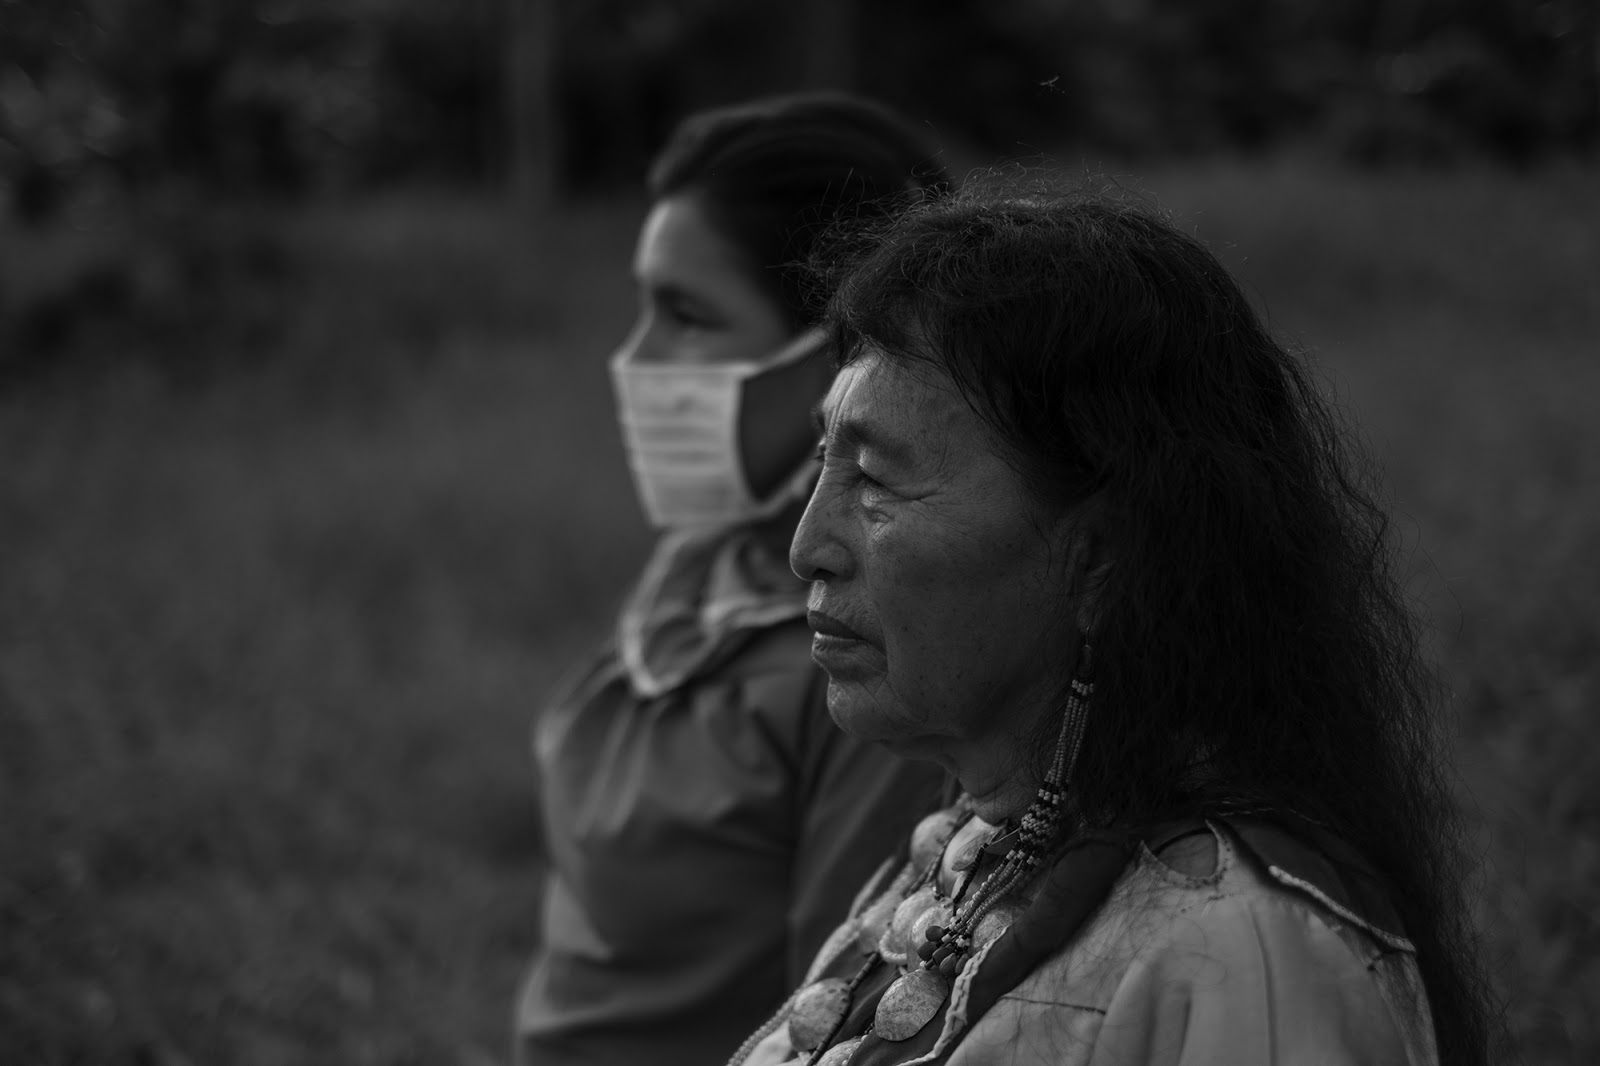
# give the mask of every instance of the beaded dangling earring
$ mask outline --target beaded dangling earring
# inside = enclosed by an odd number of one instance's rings
[[[1093,686],[1092,649],[1085,637],[1067,699],[1052,761],[1034,801],[1022,817],[1002,864],[982,881],[947,927],[928,926],[924,942],[915,949],[923,962],[889,986],[877,1007],[873,1031],[885,1040],[904,1040],[916,1034],[934,1016],[949,993],[949,983],[964,965],[980,922],[1007,896],[1036,876],[1049,848],[1057,841],[1065,814],[1066,789],[1080,752]]]

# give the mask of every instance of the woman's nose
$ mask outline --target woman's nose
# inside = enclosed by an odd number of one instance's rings
[[[613,353],[612,358],[632,362],[648,362],[652,353],[650,340],[652,332],[648,315],[641,312],[636,318],[628,332]]]
[[[850,559],[848,548],[840,536],[837,492],[830,488],[825,475],[815,488],[797,527],[791,546],[789,558],[791,568],[802,580],[810,582],[849,575]]]

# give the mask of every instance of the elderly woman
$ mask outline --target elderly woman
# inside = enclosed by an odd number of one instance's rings
[[[964,790],[959,803],[920,824],[902,861],[869,881],[787,1005],[736,1054],[735,1063],[1179,1064],[1483,1063],[1487,1020],[1459,890],[1460,858],[1430,716],[1430,684],[1385,542],[1385,518],[1359,480],[1355,454],[1299,361],[1273,340],[1217,259],[1142,204],[1083,192],[976,190],[916,208],[863,244],[841,272],[831,313],[844,363],[822,405],[824,471],[792,544],[791,564],[809,583],[814,657],[829,675],[828,709],[847,732],[950,770]]]
[[[540,941],[520,996],[516,1024],[517,1057],[531,1066],[602,1063],[696,1064],[723,1060],[781,1001],[850,901],[856,885],[938,800],[944,776],[934,767],[906,763],[831,726],[824,707],[825,678],[810,660],[804,586],[786,565],[792,533],[817,474],[810,412],[832,379],[815,300],[801,266],[816,236],[838,217],[869,218],[944,176],[903,120],[871,101],[837,94],[801,94],[764,99],[692,114],[676,129],[648,175],[651,200],[632,263],[640,303],[634,326],[610,360],[623,432],[643,509],[662,533],[604,648],[572,675],[537,721],[535,743],[549,861]]]

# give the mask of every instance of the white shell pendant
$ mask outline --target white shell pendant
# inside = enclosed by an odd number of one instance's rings
[[[943,976],[928,970],[919,968],[906,973],[888,988],[876,1008],[873,1032],[885,1040],[894,1041],[905,1040],[919,1032],[937,1013],[949,993],[949,983]]]
[[[879,951],[886,960],[897,965],[906,965],[909,952],[914,951],[916,943],[909,939],[913,923],[929,909],[937,904],[937,894],[932,885],[924,887],[906,898],[897,906],[880,943]]]
[[[840,1043],[829,1049],[818,1061],[816,1066],[844,1066],[856,1049],[862,1043],[863,1037],[856,1037]]]
[[[798,1050],[809,1051],[819,1046],[833,1031],[847,1011],[850,999],[848,982],[841,978],[826,978],[815,982],[800,991],[791,1007],[787,1024],[791,1045]]]
[[[981,949],[999,937],[1026,909],[1022,904],[1008,901],[997,905],[980,919],[972,934],[972,946],[974,951]]]
[[[869,954],[877,950],[889,925],[898,903],[891,893],[866,908],[858,917],[857,945],[859,950]]]
[[[925,870],[940,854],[962,820],[962,815],[954,808],[948,808],[929,815],[920,821],[912,832],[909,857],[912,867],[918,871]]]
[[[911,923],[906,936],[907,951],[914,955],[927,940],[928,927],[936,925],[946,929],[952,922],[953,918],[949,904],[939,900],[921,912]]]
[[[976,865],[983,852],[986,842],[983,838],[976,838],[967,841],[951,854],[948,860],[948,869],[951,874],[958,874],[966,871]]]

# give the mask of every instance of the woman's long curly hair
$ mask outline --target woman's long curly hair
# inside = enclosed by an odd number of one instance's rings
[[[1318,825],[1354,846],[1387,881],[1425,979],[1443,1063],[1484,1063],[1491,1024],[1486,989],[1462,895],[1466,861],[1436,720],[1437,686],[1400,585],[1388,516],[1375,499],[1371,466],[1298,357],[1272,337],[1234,279],[1207,249],[1138,197],[1014,178],[970,183],[959,193],[913,206],[888,225],[834,244],[825,280],[835,290],[829,313],[844,363],[871,347],[891,359],[934,364],[950,376],[1041,500],[1056,508],[1088,503],[1109,564],[1094,596],[1095,702],[1072,783],[1073,798],[1091,824],[1135,826],[1179,815],[1261,814]]]

